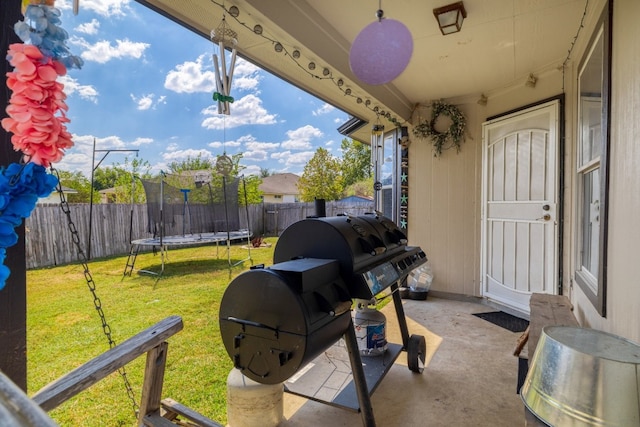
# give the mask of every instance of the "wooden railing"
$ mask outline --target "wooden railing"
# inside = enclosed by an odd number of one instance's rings
[[[176,426],[173,422],[180,416],[199,426],[208,427],[221,427],[221,425],[207,418],[193,410],[170,399],[161,400],[168,344],[166,340],[183,329],[182,319],[178,316],[171,316],[98,356],[41,389],[30,399],[5,376],[0,373],[0,427],[10,426],[39,427],[56,426],[55,422],[48,417],[44,411],[50,411],[124,366],[143,354],[147,355],[138,421],[138,426]],[[4,419],[8,420],[8,424],[4,424]]]

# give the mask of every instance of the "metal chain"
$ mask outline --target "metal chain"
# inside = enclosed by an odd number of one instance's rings
[[[57,170],[51,167],[51,171],[55,174],[58,179],[58,183],[56,189],[60,197],[60,206],[67,218],[68,227],[72,235],[72,240],[77,250],[77,253],[83,268],[84,275],[88,288],[92,295],[95,308],[100,318],[104,335],[105,335],[111,348],[116,347],[116,342],[113,340],[111,328],[107,321],[105,314],[103,310],[101,301],[96,292],[96,285],[89,269],[87,256],[82,248],[78,232],[76,226],[71,217],[71,213],[69,205],[63,192],[60,182],[60,178]],[[134,392],[124,367],[117,370],[122,377],[128,397],[132,404],[134,414],[137,420],[139,410],[139,406],[136,400]]]

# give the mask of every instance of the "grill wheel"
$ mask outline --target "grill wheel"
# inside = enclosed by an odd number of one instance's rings
[[[417,373],[421,373],[424,371],[426,355],[426,341],[424,336],[414,334],[409,337],[407,352],[408,362],[408,366],[411,371]]]

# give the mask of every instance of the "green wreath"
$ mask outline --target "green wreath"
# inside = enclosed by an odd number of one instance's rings
[[[431,138],[433,145],[436,157],[440,156],[444,150],[451,148],[455,146],[458,153],[461,149],[461,145],[464,141],[464,133],[466,126],[466,120],[464,116],[457,107],[446,103],[442,101],[434,101],[432,105],[431,119],[422,122],[413,128],[414,135],[419,138]],[[444,132],[440,132],[434,128],[436,123],[442,114],[450,118],[452,122],[451,126]]]

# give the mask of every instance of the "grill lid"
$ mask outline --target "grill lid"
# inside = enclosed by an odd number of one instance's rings
[[[340,273],[347,284],[352,298],[370,299],[377,293],[395,282],[404,278],[413,269],[426,261],[426,256],[420,248],[408,247],[406,235],[389,219],[380,215],[364,215],[362,216],[343,216],[320,218],[310,218],[296,222],[287,228],[280,237],[274,252],[274,263],[284,262],[299,256],[315,258],[336,259],[340,265]]]

